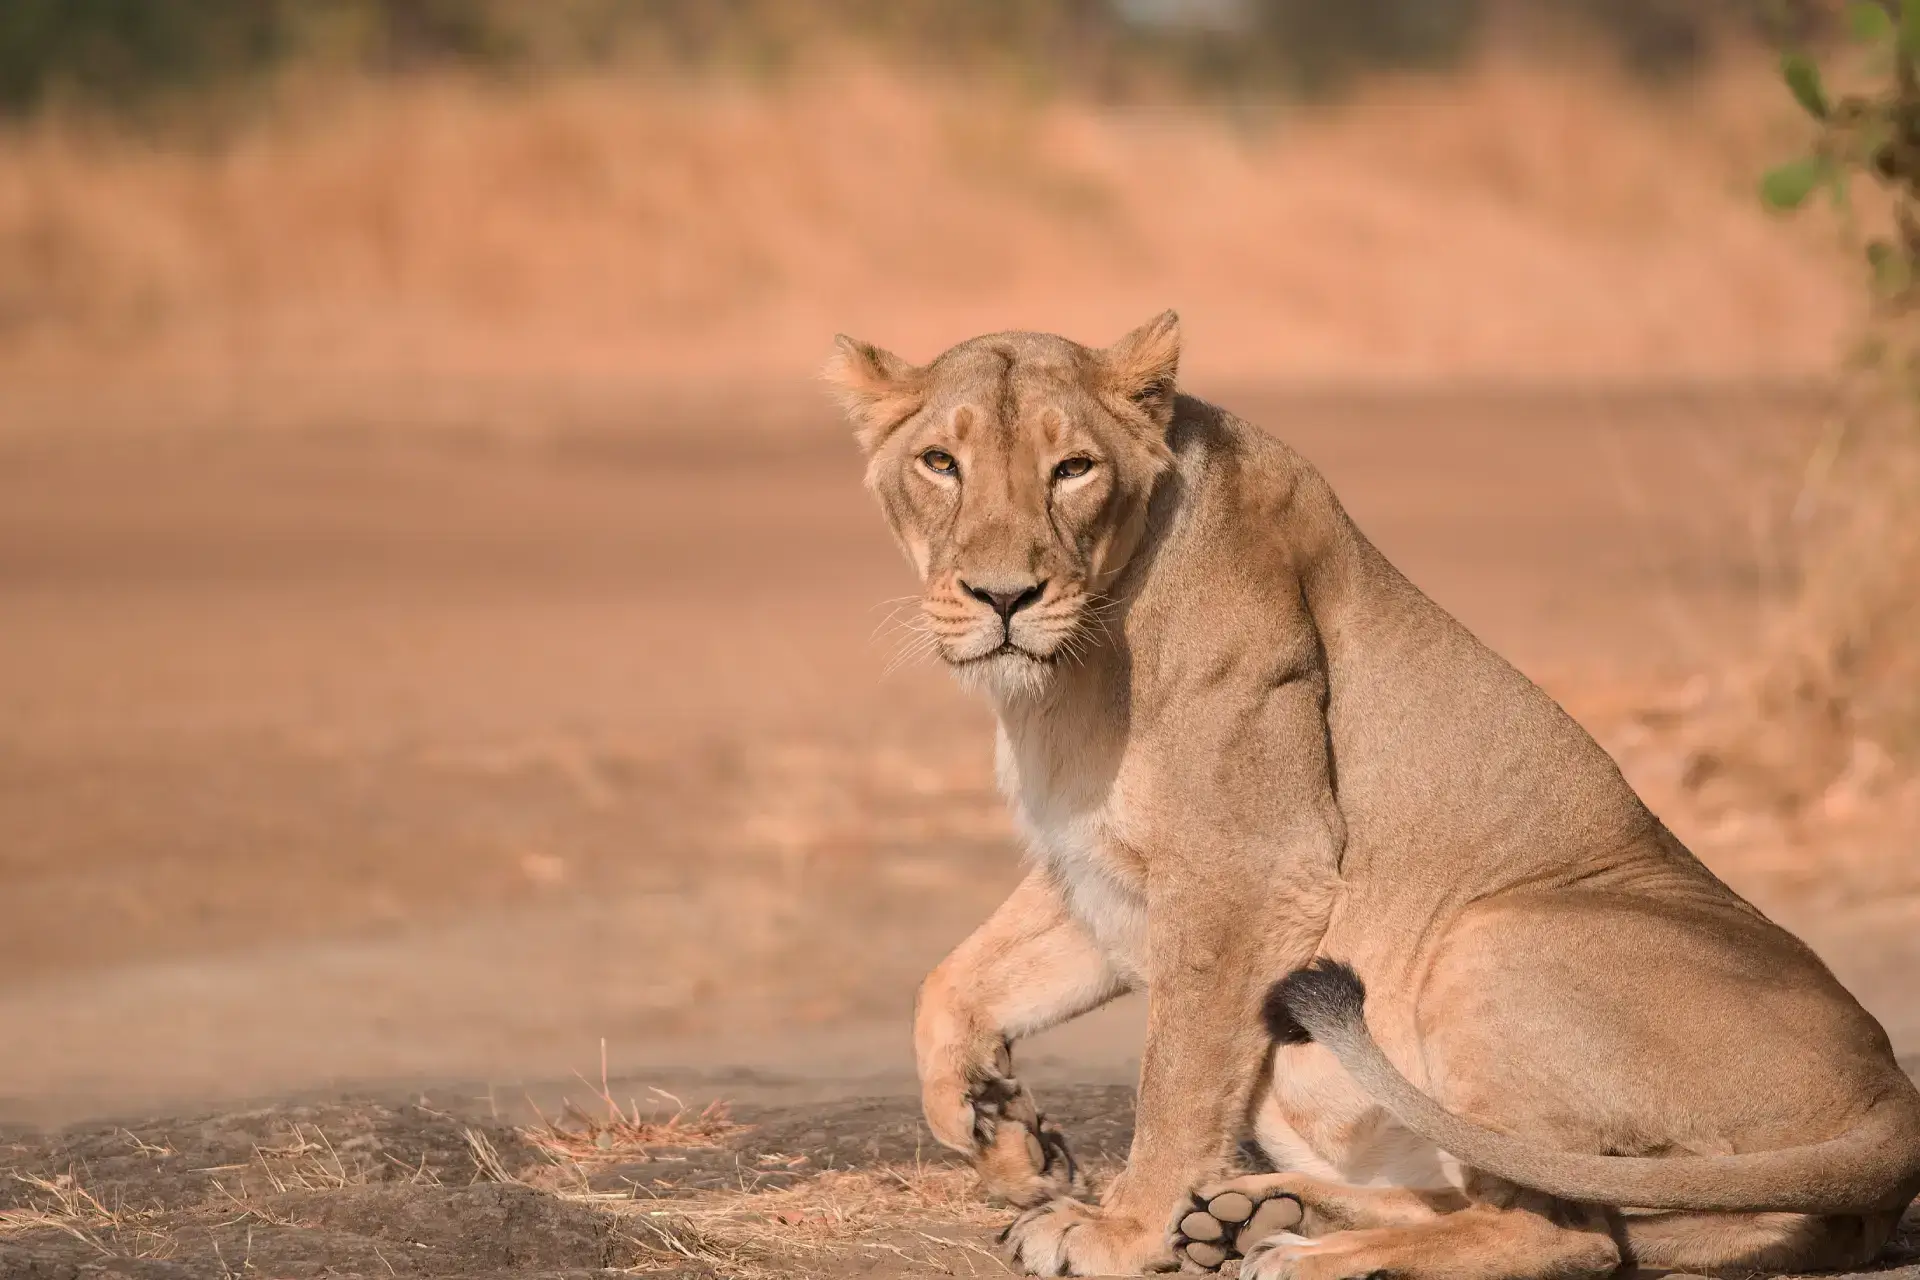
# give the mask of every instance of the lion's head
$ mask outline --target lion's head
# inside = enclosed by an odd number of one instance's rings
[[[869,344],[842,337],[825,373],[852,417],[868,460],[866,480],[923,583],[922,610],[937,652],[957,674],[1005,698],[1044,690],[1055,663],[1079,652],[1098,630],[1101,595],[1139,545],[1151,490],[1172,459],[1165,437],[1173,413],[1179,345],[1178,317],[1168,311],[1105,349],[1090,349],[1050,334],[1008,333],[980,337],[951,348],[926,366],[916,366]]]

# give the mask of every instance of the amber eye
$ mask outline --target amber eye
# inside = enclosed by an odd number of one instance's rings
[[[951,454],[939,449],[928,449],[920,455],[922,463],[930,470],[943,475],[953,475],[957,473],[957,463]]]
[[[1057,481],[1080,477],[1088,473],[1094,465],[1091,459],[1083,456],[1066,458],[1055,466],[1052,474]]]

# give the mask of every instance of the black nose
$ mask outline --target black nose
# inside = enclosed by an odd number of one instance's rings
[[[1008,590],[992,590],[980,588],[962,581],[958,584],[972,597],[990,605],[1004,621],[1010,622],[1013,614],[1040,600],[1047,584],[1044,580],[1025,587]]]

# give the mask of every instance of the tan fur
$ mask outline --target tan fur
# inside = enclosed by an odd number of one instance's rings
[[[1263,1094],[1254,1122],[1254,1137],[1276,1168],[1301,1171],[1326,1180],[1357,1187],[1391,1187],[1434,1191],[1462,1187],[1465,1175],[1457,1161],[1433,1143],[1408,1129],[1382,1106],[1364,1093],[1326,1047],[1311,1044],[1278,1048],[1270,1088]]]
[[[1433,1209],[1271,1246],[1249,1267],[1261,1275],[1601,1275],[1624,1260],[1681,1259],[1692,1269],[1818,1263],[1876,1248],[1920,1183],[1920,1097],[1895,1064],[1883,1032],[1805,948],[1719,884],[1640,803],[1606,755],[1556,705],[1409,584],[1352,525],[1320,474],[1286,447],[1216,408],[1174,392],[1179,328],[1169,313],[1103,351],[1023,332],[973,339],[922,368],[846,339],[830,371],[869,451],[867,481],[924,582],[924,615],[943,659],[995,706],[1001,778],[1037,865],[1013,896],[927,979],[914,1032],[928,1119],[938,1139],[975,1157],[992,1190],[1025,1204],[1072,1181],[1056,1162],[1019,1167],[1006,1124],[1043,1126],[1004,1046],[1134,987],[1148,992],[1148,1026],[1131,1160],[1097,1206],[1053,1199],[1015,1222],[1006,1245],[1020,1266],[1050,1274],[1122,1274],[1173,1262],[1167,1226],[1195,1186],[1225,1175],[1245,1128],[1316,1185]],[[1350,962],[1369,986],[1364,1021],[1345,1039],[1274,1052],[1259,1021],[1266,986],[1319,956]],[[1666,1207],[1757,1212],[1631,1215],[1632,1197],[1569,1207],[1585,1178],[1611,1191],[1662,1190]],[[1746,1153],[1789,1151],[1813,1187],[1785,1206]],[[1492,1166],[1463,1168],[1437,1139],[1439,1116]]]
[[[1451,1280],[1577,1280],[1608,1275],[1620,1266],[1622,1255],[1599,1209],[1559,1212],[1545,1202],[1507,1207],[1478,1201],[1456,1211],[1422,1220],[1369,1222],[1360,1214],[1324,1234],[1278,1233],[1250,1249],[1239,1274],[1246,1280],[1334,1280],[1375,1275],[1443,1274]]]

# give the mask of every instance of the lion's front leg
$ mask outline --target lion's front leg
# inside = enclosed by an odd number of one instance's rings
[[[1010,1227],[1002,1243],[1015,1267],[1037,1275],[1115,1275],[1167,1269],[1174,1264],[1166,1239],[1166,1223],[1190,1185],[1226,1171],[1267,1051],[1260,1032],[1253,985],[1220,967],[1197,981],[1157,975],[1152,987],[1135,1134],[1126,1170],[1110,1185],[1097,1208],[1060,1200],[1030,1212]]]
[[[1169,1269],[1175,1265],[1165,1232],[1172,1215],[1196,1182],[1219,1176],[1230,1168],[1270,1047],[1257,1014],[1262,988],[1277,962],[1257,931],[1189,914],[1153,928],[1154,967],[1135,1136],[1127,1169],[1110,1185],[1098,1208],[1060,1200],[1031,1211],[1008,1229],[1002,1244],[1016,1267],[1040,1275],[1105,1275]],[[1226,921],[1245,920],[1228,910]]]
[[[1062,1133],[1041,1114],[1031,1093],[1013,1072],[1012,1041],[1075,1017],[1122,992],[1124,984],[1081,925],[1072,917],[1051,877],[1038,869],[923,982],[916,1012],[915,1043],[926,1121],[938,1141],[970,1157],[988,1197],[1022,1208],[1086,1190]]]
[[[1147,906],[1149,1012],[1134,1137],[1126,1171],[1109,1186],[1097,1210],[1062,1200],[1029,1213],[1010,1228],[1003,1244],[1013,1263],[1033,1273],[1052,1275],[1126,1274],[1174,1267],[1166,1227],[1192,1186],[1228,1171],[1272,1048],[1259,1012],[1272,977],[1310,961],[1326,931],[1338,890],[1338,857],[1345,830],[1327,782],[1319,681],[1283,681],[1264,699],[1260,716],[1197,717],[1180,725],[1183,753],[1168,753],[1161,794],[1178,799],[1162,811],[1180,815],[1148,855]]]

